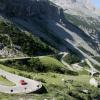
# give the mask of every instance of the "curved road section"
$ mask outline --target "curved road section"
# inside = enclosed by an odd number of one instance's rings
[[[72,71],[73,71],[73,69],[65,60],[64,62],[64,58],[69,54],[66,52],[60,52],[59,55],[63,54],[61,55],[63,55],[61,59],[61,61],[63,64],[63,65],[67,66],[68,69]]]
[[[0,69],[0,75],[1,75],[5,77],[7,78],[5,79],[9,79],[7,80],[11,81],[17,85],[13,86],[8,86],[0,85],[0,92],[5,93],[14,94],[21,93],[19,94],[24,93],[29,93],[37,91],[42,88],[42,83],[37,81],[33,80],[23,77],[13,74],[10,73]],[[24,80],[27,84],[26,85],[22,85],[20,84],[20,80]]]

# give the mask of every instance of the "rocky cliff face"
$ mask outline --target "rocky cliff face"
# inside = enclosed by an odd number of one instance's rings
[[[91,40],[97,42],[95,43],[99,45],[97,47],[99,52],[100,48],[100,40],[99,42],[100,38],[98,37],[100,37],[99,33],[100,29],[99,31],[100,26],[99,11],[99,9],[96,9],[91,2],[91,0],[50,0],[53,2],[57,5],[64,9],[64,11],[66,15],[67,20],[68,20],[72,23],[77,26],[85,32],[85,34],[90,35],[88,36],[94,40]],[[77,40],[80,41],[79,44],[81,43],[82,44],[80,40],[81,39]]]
[[[98,11],[96,9],[91,2],[91,0],[50,0],[53,2],[57,5],[61,7],[66,11],[64,12],[68,12],[75,15],[83,15],[81,16],[85,15],[86,17],[86,15],[89,16],[97,16],[94,14],[98,14],[96,12]],[[92,13],[89,13],[90,12]]]
[[[80,47],[85,49],[87,51],[94,55],[98,55],[99,50],[100,52],[99,43],[99,39],[97,39],[99,30],[98,32],[97,28],[96,31],[93,35],[90,35],[89,31],[90,31],[92,27],[87,32],[88,23],[89,25],[91,22],[91,20],[89,20],[88,19],[87,16],[90,18],[89,19],[93,16],[89,16],[89,12],[94,9],[90,3],[85,1],[75,0],[56,0],[51,2],[47,0],[7,0],[2,0],[2,3],[0,0],[0,11],[1,15],[3,14],[12,22],[16,24],[21,28],[25,30],[30,31],[37,36],[38,36],[49,44],[54,46],[56,48],[61,51],[65,51],[69,49],[70,49],[73,51],[77,51],[76,48]],[[83,16],[82,15],[82,11],[88,11],[85,13],[88,13],[85,17]],[[79,13],[76,17],[72,16],[74,15],[74,11],[75,12]],[[69,15],[69,11],[71,12],[71,16],[66,16],[67,12]],[[87,27],[84,27],[84,20],[86,23]],[[78,12],[77,9],[79,9],[79,11],[82,7],[82,10]],[[74,18],[70,20],[71,17],[73,17]],[[76,23],[75,21],[76,19],[78,19]],[[82,17],[79,17],[80,14]],[[78,25],[77,24],[78,21],[79,22]],[[57,4],[58,6],[54,5]],[[92,22],[93,24],[93,19]],[[99,28],[99,23],[98,26]],[[65,9],[65,13],[64,11]],[[94,13],[94,15],[96,16]],[[58,7],[59,6],[61,7]],[[86,18],[86,21],[85,19]]]
[[[91,0],[51,0],[51,1],[60,6],[64,9],[71,8],[69,9],[74,9],[83,8],[81,9],[85,8],[83,9],[93,10],[94,8],[90,1]]]
[[[48,0],[6,0],[8,1],[3,0],[3,2],[0,1],[1,8],[0,6],[1,13],[2,12],[4,12],[8,15],[14,17],[22,17],[24,18],[29,17],[27,18],[31,17],[29,18],[36,17],[45,18],[45,16],[48,20],[50,18],[57,19],[59,17],[59,13],[61,13],[57,11],[59,11],[57,7],[55,7],[52,5],[50,5]]]

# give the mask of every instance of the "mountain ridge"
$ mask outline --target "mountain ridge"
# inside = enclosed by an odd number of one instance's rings
[[[100,9],[98,9],[92,4],[91,0],[62,0],[64,1],[60,0],[51,0],[52,2],[59,6],[63,8],[65,12],[70,13],[76,15],[82,15],[83,17],[82,13],[86,16],[90,16],[95,17],[99,16],[98,10]],[[90,11],[91,13],[92,14],[89,13]]]
[[[3,9],[1,9],[1,15],[4,13],[8,20],[9,20],[17,25],[22,28],[22,26],[25,30],[30,31],[35,35],[39,37],[43,40],[52,45],[56,48],[61,51],[67,51],[68,49],[72,49],[72,51],[78,51],[76,50],[75,50],[74,46],[75,44],[78,48],[80,46],[90,52],[94,55],[99,55],[99,37],[97,40],[97,35],[99,35],[97,31],[95,28],[96,32],[94,32],[94,39],[90,34],[91,32],[88,35],[85,31],[83,27],[83,25],[81,25],[81,28],[75,24],[74,25],[71,21],[70,23],[68,16],[66,19],[66,12],[60,7],[59,7],[47,0],[43,1],[39,0],[41,1],[33,0],[34,1],[28,0],[22,1],[18,0],[14,0],[15,2],[11,1],[13,0],[8,0],[6,3],[5,1],[2,3],[0,2],[3,6]],[[86,18],[86,19],[85,23],[87,21],[87,17],[82,17],[83,19]],[[80,21],[78,22],[82,21],[82,19],[78,20]],[[88,22],[85,24],[88,25]],[[91,18],[89,15],[89,19]],[[95,41],[93,40],[96,39]],[[23,3],[23,7],[22,5]],[[91,30],[91,28],[89,29]],[[89,32],[88,30],[87,32]],[[90,21],[91,23],[91,20]],[[86,29],[87,31],[87,28]]]

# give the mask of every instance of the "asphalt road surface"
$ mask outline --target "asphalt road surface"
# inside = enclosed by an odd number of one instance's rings
[[[37,81],[33,80],[20,76],[10,73],[0,69],[0,75],[5,76],[3,77],[7,77],[5,78],[14,83],[15,83],[15,86],[10,86],[0,85],[0,92],[5,93],[13,94],[20,93],[20,94],[23,93],[29,93],[34,92],[42,88],[42,83]],[[27,84],[25,85],[21,85],[20,80],[24,80]]]

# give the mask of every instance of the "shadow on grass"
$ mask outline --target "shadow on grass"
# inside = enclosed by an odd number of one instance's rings
[[[40,89],[32,93],[35,93],[38,94],[36,93],[41,94],[48,93],[46,88],[45,88],[43,85]]]

